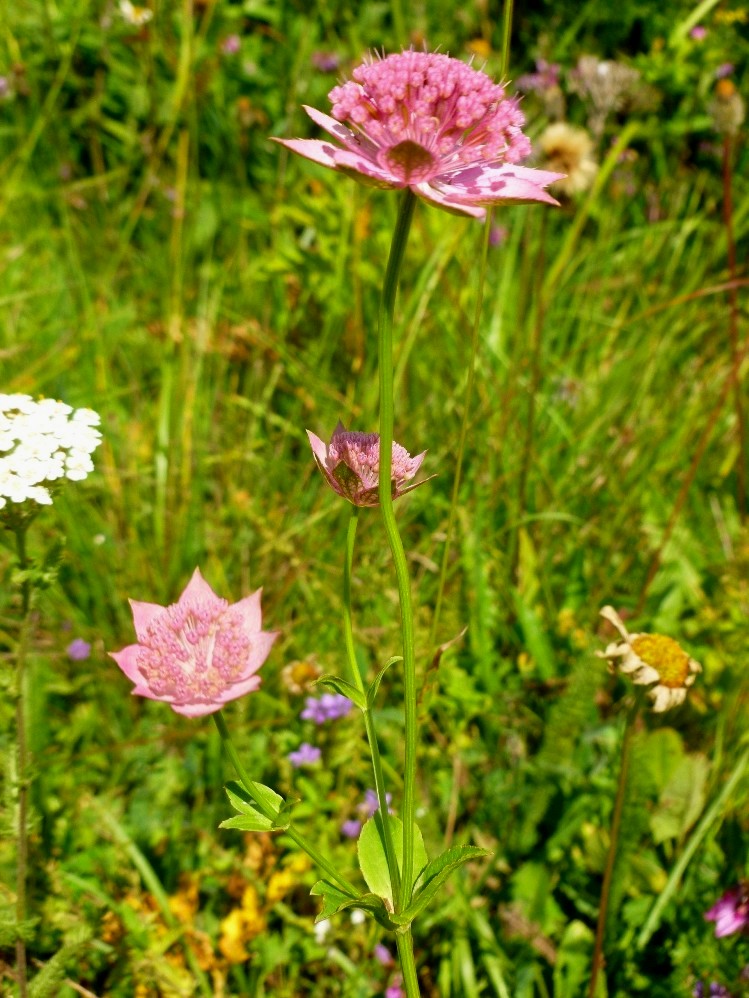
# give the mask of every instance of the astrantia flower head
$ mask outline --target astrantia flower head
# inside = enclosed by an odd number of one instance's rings
[[[648,692],[654,712],[662,712],[682,703],[701,668],[700,664],[693,659],[672,639],[666,636],[645,633],[629,634],[621,619],[612,607],[606,606],[600,612],[619,632],[623,641],[609,644],[604,652],[596,652],[601,657],[606,658],[615,669],[629,676],[634,684],[650,686]]]
[[[94,469],[90,455],[101,442],[101,433],[96,428],[100,422],[100,415],[88,409],[75,410],[67,404],[46,398],[35,400],[24,394],[0,394],[0,510],[10,503],[30,503],[48,505],[52,502],[50,487],[62,479],[82,480]]]
[[[138,643],[111,655],[128,678],[136,684],[132,694],[169,703],[175,712],[192,717],[207,715],[219,710],[226,703],[258,688],[262,680],[256,674],[266,659],[277,636],[276,632],[262,632],[260,590],[234,604],[216,596],[197,568],[177,603],[165,607],[155,604],[130,600]]]
[[[343,149],[325,140],[277,140],[295,152],[370,185],[383,188],[410,188],[416,195],[437,206],[459,214],[483,218],[485,205],[537,202],[558,203],[543,189],[560,175],[516,165],[531,152],[530,142],[521,130],[525,120],[516,100],[484,73],[446,55],[410,50],[365,62],[353,71],[351,80],[331,90],[332,117],[305,105],[305,110],[312,120],[340,142]]]
[[[706,919],[715,922],[715,937],[721,937],[741,931],[749,931],[749,881],[734,887],[725,892],[715,905],[704,914]]]
[[[356,506],[375,506],[379,504],[378,487],[380,452],[379,434],[347,431],[339,421],[328,447],[315,434],[307,431],[315,459],[320,469],[333,490]],[[424,481],[408,486],[404,485],[415,476],[423,461],[426,451],[413,457],[400,445],[394,442],[392,446],[392,495],[394,499],[422,485]]]

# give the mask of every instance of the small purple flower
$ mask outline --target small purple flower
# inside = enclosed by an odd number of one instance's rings
[[[321,756],[321,749],[308,743],[303,742],[296,751],[289,753],[287,757],[293,767],[298,768],[317,764],[320,760]]]
[[[340,60],[337,54],[331,52],[317,51],[312,54],[311,61],[314,68],[320,72],[327,73],[335,73],[338,69],[340,65]]]
[[[704,918],[715,922],[715,936],[718,938],[744,930],[749,926],[749,884],[744,883],[727,890],[716,903],[705,914]]]
[[[348,819],[341,826],[341,832],[344,836],[344,837],[353,839],[359,836],[362,826],[360,821],[356,819]]]
[[[221,44],[221,50],[224,55],[231,56],[238,54],[241,48],[241,39],[239,35],[235,34],[231,34],[224,39]]]
[[[348,714],[353,704],[347,697],[336,693],[324,693],[320,698],[308,697],[305,701],[305,708],[299,716],[304,720],[308,720],[319,725],[344,717]]]
[[[381,943],[377,943],[374,948],[374,955],[376,959],[382,966],[387,967],[393,966],[394,962],[394,958],[388,948]]]
[[[379,809],[379,804],[376,791],[372,789],[367,789],[365,793],[364,799],[357,807],[357,811],[364,820],[371,818]],[[392,795],[386,792],[386,802],[389,809],[392,799]]]
[[[8,78],[5,76],[0,76],[0,99],[4,98],[8,96],[10,92],[10,84]]]
[[[82,661],[88,658],[91,651],[91,644],[80,638],[75,638],[67,647],[66,652],[69,658],[73,661]]]
[[[697,41],[703,41],[706,37],[708,33],[707,29],[702,25],[696,25],[690,30],[689,35],[692,40]]]
[[[405,994],[402,987],[402,978],[399,974],[394,976],[385,993],[385,998],[404,998]]]
[[[489,244],[493,247],[497,247],[503,244],[507,239],[510,231],[504,226],[494,223],[491,227],[489,235]]]
[[[536,64],[536,72],[523,75],[516,80],[516,88],[524,92],[537,92],[542,93],[559,85],[560,71],[560,65],[550,63],[543,59],[537,59]]]
[[[725,62],[716,68],[714,75],[716,79],[723,79],[733,74],[735,69],[734,63],[729,62]]]

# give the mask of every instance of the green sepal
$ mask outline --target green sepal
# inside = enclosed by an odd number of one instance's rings
[[[403,656],[395,656],[390,658],[374,678],[367,690],[366,697],[366,705],[372,711],[378,693],[380,684],[385,674],[392,665],[397,662],[403,661]]]
[[[322,908],[314,921],[318,922],[327,919],[348,908],[354,907],[369,911],[379,924],[392,931],[396,928],[382,898],[370,893],[358,896],[354,896],[346,892],[339,887],[325,880],[319,880],[310,891],[311,896],[318,896],[322,898]]]
[[[327,686],[351,700],[360,710],[365,711],[367,708],[366,700],[363,692],[346,680],[331,674],[327,674],[317,679],[314,685],[322,685]]]
[[[401,913],[391,916],[393,921],[400,926],[408,925],[425,910],[454,871],[467,862],[490,855],[488,850],[473,846],[454,846],[432,861],[425,867],[420,877],[421,887],[410,903]]]

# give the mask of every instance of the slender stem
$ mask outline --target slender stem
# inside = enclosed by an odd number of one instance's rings
[[[396,933],[396,940],[403,978],[403,983],[405,987],[407,998],[419,998],[420,992],[414,957],[412,934],[410,928],[402,933]]]
[[[400,910],[400,878],[390,823],[386,818],[388,811],[387,797],[374,719],[369,708],[363,711],[372,762],[375,786],[382,822],[385,849],[396,912]],[[354,684],[364,693],[365,687],[356,656],[353,632],[351,590],[353,555],[359,516],[359,507],[352,504],[347,532],[344,568],[343,594],[344,636],[349,666]]]
[[[598,917],[588,994],[588,998],[594,998],[596,991],[596,985],[599,972],[603,964],[603,948],[611,886],[613,875],[626,790],[631,751],[631,744],[635,721],[640,709],[642,697],[638,690],[634,703],[628,712],[622,741],[619,774],[610,834],[610,841],[601,891]]]
[[[18,924],[18,934],[16,940],[16,971],[20,998],[27,998],[27,971],[26,944],[21,934],[27,911],[27,899],[26,890],[28,867],[28,751],[26,731],[26,652],[30,619],[31,589],[30,581],[26,575],[29,565],[26,547],[26,522],[19,522],[14,528],[19,569],[23,574],[21,585],[21,625],[16,656],[16,724],[18,793],[17,804],[17,863],[16,886],[16,920]]]
[[[726,232],[728,266],[730,282],[729,293],[729,330],[732,359],[732,369],[734,373],[734,400],[739,446],[737,481],[737,502],[740,519],[745,522],[747,513],[746,504],[746,477],[747,449],[746,430],[743,409],[740,373],[740,363],[736,362],[740,354],[738,324],[738,297],[736,285],[737,275],[736,249],[733,231],[732,190],[732,136],[725,135],[723,141],[723,219]]]
[[[233,744],[222,712],[218,711],[212,715],[221,738],[223,746],[239,777],[244,787],[261,813],[270,818],[275,817],[263,803],[257,784],[251,780]],[[285,832],[330,878],[346,891],[354,896],[359,896],[360,892],[351,883],[338,873],[332,863],[316,850],[293,826],[289,825]]]
[[[511,41],[511,33],[513,14],[513,0],[505,0],[503,7],[502,49],[502,55],[500,67],[500,79],[504,80],[507,76],[509,65],[509,57]]]
[[[378,319],[380,414],[380,442],[379,497],[383,520],[396,572],[400,604],[403,651],[405,740],[403,819],[403,859],[400,901],[404,909],[411,899],[414,861],[414,826],[417,736],[416,681],[413,614],[408,569],[403,545],[395,519],[391,487],[394,415],[393,362],[393,327],[394,309],[398,280],[416,200],[411,190],[406,187],[402,193],[384,281]]]
[[[479,331],[487,266],[489,242],[492,220],[492,210],[488,209],[483,238],[477,295],[475,306],[471,337],[471,346],[463,408],[463,414],[457,452],[456,466],[444,546],[442,556],[435,608],[430,629],[428,648],[432,650],[436,641],[443,600],[453,533],[457,512],[463,462],[469,422],[471,404],[475,381],[475,373],[479,344]]]

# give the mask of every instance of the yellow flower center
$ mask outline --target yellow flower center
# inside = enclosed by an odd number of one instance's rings
[[[658,672],[662,685],[673,689],[683,687],[689,674],[689,657],[673,639],[660,635],[643,634],[631,640],[631,648],[639,658]]]

